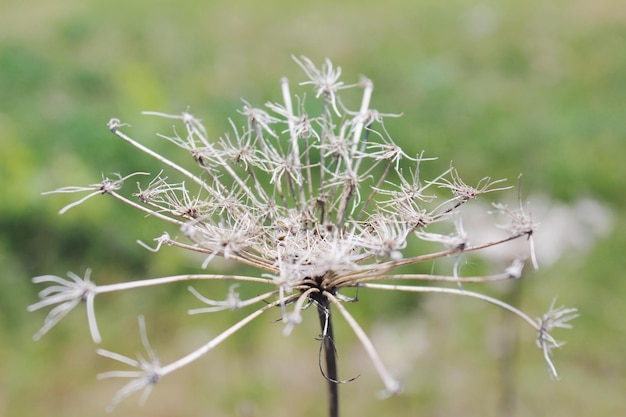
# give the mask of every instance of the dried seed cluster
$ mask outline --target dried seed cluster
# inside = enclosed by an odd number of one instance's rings
[[[390,394],[398,392],[400,388],[367,336],[343,304],[352,300],[341,293],[344,288],[446,293],[482,299],[513,312],[539,332],[537,340],[552,373],[557,376],[550,354],[551,348],[561,346],[549,333],[554,327],[568,327],[567,322],[577,316],[576,309],[553,308],[537,322],[515,308],[496,299],[461,288],[461,283],[514,279],[521,277],[525,259],[529,256],[536,267],[532,238],[535,226],[527,213],[497,205],[496,209],[512,218],[507,232],[500,240],[472,245],[462,228],[462,206],[483,194],[510,188],[485,176],[475,187],[464,183],[453,167],[431,180],[420,179],[420,164],[428,159],[421,154],[409,155],[392,140],[382,121],[387,116],[369,107],[374,85],[367,78],[349,86],[340,81],[341,70],[327,60],[319,69],[306,57],[294,59],[309,78],[300,85],[313,85],[315,99],[293,96],[287,79],[281,80],[283,101],[257,108],[246,102],[239,113],[246,119],[242,126],[231,120],[232,131],[217,139],[209,138],[201,121],[187,111],[177,115],[149,112],[144,114],[172,119],[181,124],[170,135],[158,135],[189,153],[193,168],[185,168],[128,136],[128,126],[115,118],[107,126],[118,137],[157,160],[184,180],[173,182],[162,171],[131,195],[120,193],[126,179],[147,173],[136,173],[84,187],[64,187],[54,193],[88,192],[87,196],[61,209],[61,213],[97,195],[108,195],[147,214],[178,226],[188,242],[182,243],[163,232],[156,240],[156,252],[165,244],[207,255],[203,267],[208,269],[215,256],[258,268],[258,276],[202,274],[172,276],[99,286],[70,273],[71,281],[51,275],[35,278],[34,282],[53,284],[40,292],[41,301],[29,307],[30,311],[54,305],[36,339],[49,330],[82,300],[86,300],[93,341],[101,342],[93,309],[95,295],[182,281],[227,279],[235,282],[224,301],[209,299],[190,287],[193,294],[208,307],[189,310],[193,314],[258,305],[258,309],[188,355],[163,367],[148,345],[144,322],[140,319],[141,337],[150,359],[132,359],[100,348],[99,353],[139,370],[108,372],[101,377],[128,377],[132,380],[116,395],[114,403],[141,389],[147,394],[161,377],[197,359],[267,310],[281,308],[286,334],[301,321],[302,308],[312,303],[329,319],[331,309],[338,311],[357,334]],[[521,238],[528,238],[531,244],[530,254],[523,254],[501,273],[482,277],[462,277],[458,261],[462,255]],[[396,268],[455,255],[457,261],[450,274],[398,274]],[[248,282],[266,283],[269,291],[249,299],[241,299],[235,288]],[[410,254],[410,238],[443,244],[439,252]],[[338,93],[347,88],[363,90],[360,106],[350,111]],[[454,233],[447,235],[430,231],[430,224],[446,221],[454,223]],[[422,286],[422,281],[454,282],[455,287]],[[390,280],[406,282],[406,286],[384,282]]]

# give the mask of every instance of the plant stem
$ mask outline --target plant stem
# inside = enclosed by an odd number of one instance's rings
[[[337,366],[334,345],[334,339],[330,303],[326,299],[325,302],[317,304],[318,313],[322,334],[322,348],[324,352],[325,366],[326,366],[325,375],[327,381],[328,387],[329,417],[338,417],[339,413],[338,402],[339,402],[338,389],[338,381]]]
[[[519,353],[518,348],[518,322],[511,320],[515,317],[508,314],[503,317],[501,333],[499,367],[500,384],[499,395],[499,415],[506,417],[513,417],[516,413],[517,381],[516,368],[517,357]],[[508,303],[512,305],[519,305],[522,297],[522,281],[517,280],[512,282],[503,298]]]

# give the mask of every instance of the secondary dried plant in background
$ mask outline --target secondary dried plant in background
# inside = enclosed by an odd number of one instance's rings
[[[305,307],[314,306],[321,326],[321,370],[328,384],[330,417],[338,416],[338,377],[332,319],[337,315],[346,321],[362,345],[382,381],[386,396],[400,392],[402,387],[346,305],[358,301],[358,291],[389,291],[442,293],[479,299],[509,311],[537,332],[537,343],[552,375],[558,377],[551,357],[553,348],[563,345],[550,334],[555,327],[570,328],[569,321],[577,316],[576,309],[552,306],[538,320],[495,298],[463,288],[463,284],[519,279],[527,262],[537,268],[533,244],[534,222],[521,203],[518,209],[495,203],[493,211],[508,218],[508,224],[493,225],[506,230],[498,241],[471,243],[463,228],[462,207],[483,194],[509,189],[502,181],[485,177],[475,185],[466,184],[453,166],[433,179],[421,179],[419,166],[428,159],[421,153],[410,155],[392,141],[382,121],[388,116],[369,107],[374,85],[367,78],[349,86],[340,81],[341,70],[327,60],[319,69],[307,57],[294,58],[308,78],[302,85],[311,85],[314,99],[291,95],[288,79],[281,79],[282,101],[257,108],[246,102],[239,112],[246,123],[231,121],[232,131],[217,139],[209,138],[201,121],[187,111],[177,115],[149,112],[144,114],[172,119],[178,124],[170,134],[158,135],[188,153],[195,163],[187,169],[130,137],[128,124],[112,118],[107,126],[114,135],[163,164],[163,171],[145,181],[134,193],[122,191],[129,179],[137,180],[150,174],[141,171],[106,179],[88,186],[64,187],[50,193],[88,193],[60,210],[61,214],[96,195],[107,195],[140,211],[137,221],[148,215],[177,226],[186,239],[177,240],[164,231],[155,240],[155,248],[139,242],[152,252],[170,246],[205,255],[202,267],[209,270],[216,256],[259,270],[254,276],[211,274],[184,274],[97,286],[88,271],[83,278],[69,272],[69,279],[49,275],[33,278],[36,284],[50,284],[39,293],[40,301],[30,306],[29,311],[52,307],[35,339],[38,339],[82,301],[86,303],[90,331],[94,343],[101,343],[93,302],[103,294],[185,281],[232,280],[227,296],[206,296],[189,286],[194,304],[203,303],[207,306],[189,310],[190,315],[257,306],[250,314],[185,356],[169,364],[161,364],[149,344],[143,317],[139,319],[140,336],[147,354],[135,359],[100,348],[97,353],[135,369],[102,373],[99,378],[117,377],[130,379],[114,398],[112,406],[133,393],[142,390],[144,399],[160,379],[202,357],[233,334],[268,311],[279,311],[286,335],[301,322]],[[460,269],[462,256],[518,239],[527,239],[530,247],[501,272],[490,276],[464,276]],[[452,259],[449,273],[400,273],[397,269],[445,258]],[[362,89],[361,105],[351,111],[338,94],[347,89]],[[251,282],[267,286],[267,291],[243,300],[236,289]],[[432,247],[433,243],[442,245],[436,252],[412,253],[413,247]],[[167,179],[170,174],[182,178],[178,182]],[[449,223],[447,231],[438,224]],[[431,243],[417,245],[420,240]]]

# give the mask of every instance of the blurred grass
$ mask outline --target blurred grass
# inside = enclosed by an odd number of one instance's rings
[[[524,193],[542,193],[567,202],[586,195],[601,200],[615,211],[613,231],[587,254],[568,254],[557,264],[531,275],[521,285],[521,305],[540,315],[553,297],[582,309],[574,330],[563,335],[569,344],[555,355],[563,380],[551,382],[529,332],[521,330],[516,378],[516,416],[626,415],[622,398],[626,387],[626,313],[623,251],[626,233],[626,10],[620,0],[498,2],[389,0],[298,3],[283,0],[253,1],[60,1],[56,2],[4,0],[0,12],[0,288],[0,416],[46,415],[67,417],[102,414],[120,382],[95,380],[94,375],[115,365],[95,356],[82,314],[74,312],[39,343],[30,340],[44,314],[27,314],[24,307],[37,298],[30,276],[94,268],[94,278],[101,283],[198,269],[198,262],[165,250],[152,257],[134,243],[135,239],[151,240],[162,228],[110,200],[92,200],[59,218],[55,213],[68,199],[40,196],[41,192],[62,186],[96,183],[102,174],[160,169],[153,161],[134,152],[111,136],[104,125],[113,116],[133,124],[133,134],[161,150],[168,146],[153,140],[157,122],[139,115],[141,109],[178,113],[189,106],[215,137],[228,129],[227,119],[240,105],[241,96],[256,105],[279,98],[278,78],[303,79],[290,54],[306,55],[318,62],[327,56],[343,68],[346,82],[365,74],[375,82],[374,106],[384,112],[405,114],[386,123],[391,135],[411,152],[424,151],[440,160],[424,165],[425,177],[441,172],[452,159],[467,183],[487,175],[513,179],[522,172]],[[492,308],[467,300],[430,297],[418,301],[389,294],[359,294],[362,301],[353,307],[382,347],[381,354],[400,369],[408,392],[383,402],[373,397],[381,385],[350,330],[338,324],[339,365],[343,376],[363,375],[341,388],[344,415],[500,416],[497,353],[492,350],[495,327],[512,325]],[[286,340],[269,316],[241,332],[195,366],[165,379],[142,409],[131,399],[118,408],[116,415],[186,416],[191,415],[319,415],[324,409],[324,382],[317,369],[316,320],[309,318]],[[151,339],[165,362],[173,359],[235,321],[238,314],[188,318],[184,313],[189,299],[183,286],[97,300],[99,318],[109,349],[138,350],[136,315],[146,313]],[[226,292],[225,285],[211,290]]]

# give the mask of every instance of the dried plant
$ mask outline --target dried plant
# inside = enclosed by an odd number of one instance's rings
[[[118,377],[131,379],[114,397],[113,406],[136,391],[144,391],[143,399],[160,379],[201,357],[236,332],[269,310],[280,311],[286,335],[301,321],[304,308],[315,306],[321,327],[321,370],[328,384],[330,417],[338,416],[338,378],[332,320],[336,312],[348,323],[367,353],[383,383],[386,396],[400,392],[401,385],[385,365],[375,346],[345,305],[358,299],[346,296],[345,289],[440,293],[477,298],[512,312],[537,332],[537,342],[553,376],[558,376],[551,358],[551,349],[562,345],[549,334],[554,327],[569,327],[568,322],[577,316],[577,309],[553,308],[536,321],[516,308],[490,296],[464,289],[462,284],[519,279],[528,257],[536,268],[533,243],[534,223],[521,205],[516,211],[498,203],[495,210],[511,218],[500,240],[471,244],[462,225],[462,206],[483,194],[509,189],[502,181],[485,177],[474,186],[464,183],[453,166],[431,181],[419,177],[424,154],[409,155],[393,142],[383,123],[384,115],[369,107],[374,84],[367,78],[348,86],[338,80],[342,72],[327,60],[319,69],[306,57],[294,59],[309,78],[300,85],[313,85],[317,113],[311,115],[304,97],[292,96],[287,78],[281,80],[283,103],[267,103],[265,109],[253,107],[247,101],[239,113],[247,118],[243,127],[231,120],[232,132],[212,141],[201,121],[187,111],[177,115],[149,112],[143,113],[175,120],[184,130],[161,136],[190,154],[196,164],[188,170],[127,135],[128,125],[112,118],[107,126],[113,134],[155,159],[184,180],[171,183],[162,171],[131,195],[120,192],[129,178],[148,173],[136,172],[83,187],[64,187],[50,193],[87,192],[86,196],[60,210],[60,214],[97,195],[108,195],[150,216],[178,226],[188,243],[173,239],[166,231],[155,239],[156,247],[140,244],[155,253],[165,245],[206,255],[202,268],[209,268],[215,256],[260,270],[258,275],[189,274],[102,285],[91,282],[89,271],[83,278],[69,272],[70,280],[50,275],[34,278],[33,282],[51,284],[39,293],[41,300],[29,307],[29,312],[54,305],[34,339],[38,339],[82,301],[86,301],[89,325],[94,343],[101,343],[94,310],[94,299],[102,294],[186,281],[228,280],[234,282],[225,300],[213,300],[190,286],[191,293],[207,307],[190,309],[190,315],[256,306],[256,310],[189,354],[163,366],[149,345],[142,317],[139,331],[149,359],[134,359],[99,348],[98,354],[123,363],[137,370],[105,372],[99,378]],[[530,248],[501,272],[491,276],[462,276],[459,261],[464,255],[518,239],[528,239]],[[401,268],[448,257],[454,260],[449,274],[396,272]],[[345,89],[363,89],[359,110],[349,111],[338,93]],[[267,292],[243,300],[236,289],[249,282],[267,285]],[[441,243],[440,251],[410,254],[417,245],[411,240]],[[452,222],[454,233],[442,234],[435,224]]]

